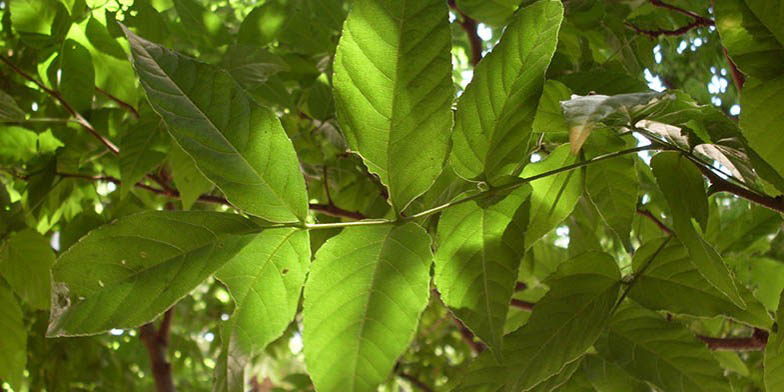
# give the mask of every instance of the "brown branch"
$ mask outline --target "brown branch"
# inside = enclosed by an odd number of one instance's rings
[[[751,337],[735,338],[717,338],[698,335],[697,337],[702,341],[707,344],[708,348],[715,351],[763,351],[766,345],[768,338],[768,332],[758,328],[755,328],[753,335]]]
[[[457,327],[460,334],[463,339],[471,348],[476,354],[483,352],[486,348],[484,344],[475,340],[474,339],[474,335],[457,317],[450,313],[451,318]]]
[[[663,35],[668,36],[678,36],[684,34],[692,29],[697,27],[701,27],[713,25],[712,20],[710,24],[705,24],[700,21],[696,20],[688,24],[679,28],[671,30],[660,29],[654,30],[649,30],[643,29],[629,22],[624,22],[624,24],[632,29],[636,32],[647,36],[653,39]]]
[[[704,17],[691,11],[675,6],[665,3],[660,0],[648,0],[651,4],[657,7],[668,9],[681,14],[688,16],[697,21],[700,21],[708,25],[712,25],[714,24],[713,20]]]
[[[515,285],[515,291],[520,292],[518,291],[523,291],[527,289],[527,287],[526,283],[518,281]]]
[[[534,303],[513,298],[511,301],[510,306],[515,307],[525,311],[533,311],[535,305]]]
[[[312,210],[331,216],[356,220],[362,220],[367,218],[364,215],[358,212],[347,211],[335,206],[330,206],[322,204],[310,203],[308,207]],[[147,177],[152,179],[160,184],[163,189],[156,188],[141,182],[134,184],[137,187],[153,193],[175,199],[180,199],[181,195],[179,191],[170,187],[162,181],[157,176],[148,175]],[[73,173],[62,173],[58,172],[56,175],[67,178],[76,178],[91,181],[100,181],[109,182],[117,185],[121,185],[122,181],[116,177],[100,175],[88,175]],[[223,197],[211,195],[200,195],[197,199],[198,202],[226,205],[231,205],[229,201]]]
[[[738,196],[780,213],[784,213],[784,197],[780,196],[774,197],[758,193],[728,181],[722,178],[710,169],[690,158],[702,173],[711,183],[711,192],[727,192]]]
[[[335,217],[347,218],[355,220],[362,220],[367,218],[360,212],[354,212],[345,210],[333,205],[326,204],[310,203],[308,207],[312,210],[317,211],[323,214]]]
[[[140,327],[140,332],[139,337],[147,349],[157,392],[172,392],[176,391],[172,377],[171,366],[166,357],[168,345],[172,308],[165,312],[160,326],[157,331],[153,323],[148,323]]]
[[[408,381],[415,387],[425,392],[433,392],[432,388],[420,380],[413,376],[407,373],[402,370],[399,361],[395,366],[394,372],[400,377]]]
[[[638,33],[649,36],[652,40],[662,35],[671,36],[678,36],[686,33],[694,28],[701,27],[714,26],[715,23],[712,19],[704,17],[698,14],[688,10],[662,2],[661,0],[648,0],[654,6],[667,9],[687,16],[692,18],[692,22],[679,28],[671,30],[660,29],[656,30],[648,30],[640,28],[629,22],[625,22],[623,23]]]
[[[115,155],[119,154],[119,148],[101,134],[77,111],[70,105],[58,91],[49,88],[18,67],[5,56],[0,56],[0,60],[21,76],[30,81],[56,100],[64,107],[79,124],[97,139],[110,151]]]
[[[477,32],[477,22],[462,12],[457,6],[455,0],[448,0],[449,6],[457,13],[460,18],[459,23],[462,28],[466,33],[471,49],[471,57],[470,61],[472,66],[476,66],[482,58],[483,43]]]
[[[108,98],[116,103],[120,106],[125,109],[132,114],[134,118],[139,119],[140,115],[137,109],[132,105],[118,98],[107,91],[100,88],[96,86],[95,90]]]
[[[674,233],[674,231],[666,225],[659,219],[649,211],[645,209],[637,209],[636,212],[637,214],[645,217],[652,221],[658,228],[666,234],[670,235]]]

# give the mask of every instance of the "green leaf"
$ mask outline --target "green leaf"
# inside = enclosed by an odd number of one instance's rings
[[[0,91],[0,122],[14,122],[23,121],[25,118],[25,113],[18,105],[12,96],[1,90]]]
[[[0,163],[11,164],[30,161],[36,154],[37,150],[37,137],[36,133],[25,128],[17,126],[3,126],[0,136]]]
[[[438,220],[438,250],[435,256],[435,283],[441,295],[441,299],[473,333],[488,344],[497,354],[501,353],[503,330],[511,297],[514,292],[518,268],[524,253],[522,239],[525,233],[526,221],[515,221],[515,213],[531,193],[530,186],[525,186],[517,189],[502,200],[492,203],[487,201],[463,203],[445,211]]]
[[[564,263],[548,282],[550,290],[537,304],[527,324],[505,337],[503,355],[505,362],[499,364],[487,353],[483,353],[470,367],[466,376],[457,391],[499,390],[501,385],[505,385],[505,391],[528,391],[560,372],[566,365],[578,360],[594,343],[603,331],[611,315],[611,310],[616,301],[620,286],[620,272],[613,258],[602,252],[586,252]]]
[[[627,242],[631,231],[632,222],[636,212],[639,184],[635,167],[635,159],[631,156],[623,156],[589,165],[585,170],[585,186],[587,192],[602,218],[613,231],[619,236],[622,241]],[[594,138],[597,143],[590,143],[585,146],[589,157],[595,157],[606,151],[619,150],[625,146],[619,139],[598,134]]]
[[[108,33],[105,22],[99,19],[99,13],[94,13],[92,17],[88,18],[69,30],[68,38],[73,39],[90,51],[95,74],[95,85],[110,93],[117,98],[135,106],[139,98],[139,91],[134,73],[126,52],[127,44],[123,41],[122,43]]]
[[[210,46],[218,45],[224,43],[227,39],[227,32],[223,21],[219,14],[205,9],[202,5],[193,0],[173,0],[175,8],[186,31],[194,41],[199,42],[205,41]]]
[[[451,107],[454,93],[451,76],[451,38],[446,4],[439,0],[356,0],[344,25],[343,32],[334,61],[334,92],[339,122],[351,149],[360,155],[370,171],[378,175],[382,183],[389,187],[389,201],[398,213],[403,211],[409,203],[428,189],[441,172],[449,147],[449,138],[452,121]]]
[[[781,330],[784,328],[784,292],[783,290],[779,302],[779,307],[776,317],[776,322],[778,330],[770,334],[764,353],[764,381],[767,392],[779,392],[784,391],[784,331]]]
[[[633,267],[636,275],[635,282],[630,291],[629,296],[643,306],[655,310],[665,310],[678,314],[686,314],[703,317],[727,316],[741,322],[762,328],[770,328],[772,321],[763,305],[744,287],[740,286],[740,293],[747,305],[747,309],[742,309],[728,300],[726,296],[712,286],[691,263],[688,251],[681,243],[674,239],[670,239],[668,244],[651,260],[646,269],[645,265],[665,239],[656,239],[640,247],[634,254]]]
[[[561,82],[554,80],[547,80],[544,85],[542,94],[540,98],[532,127],[534,131],[538,132],[547,133],[568,132],[568,128],[566,124],[564,114],[561,105],[561,101],[568,101],[571,97],[571,90]]]
[[[493,25],[503,25],[516,11],[522,0],[457,0],[456,4],[460,11],[472,18],[479,21]]]
[[[774,107],[784,104],[784,76],[762,82],[755,79],[750,80],[745,84],[741,99],[742,111],[740,121],[741,129],[750,146],[781,175],[784,175],[784,156],[780,153],[784,145],[778,135],[777,130],[779,125],[784,119],[784,115],[779,111],[771,111],[770,107]]]
[[[153,114],[150,118],[145,119],[130,129],[120,143],[119,165],[122,181],[120,189],[122,198],[132,189],[137,182],[144,178],[146,174],[156,168],[165,158],[166,154],[160,151],[165,135],[159,125],[160,119]]]
[[[13,293],[0,281],[0,337],[0,353],[0,379],[7,382],[14,388],[20,390],[23,388],[24,372],[27,360],[27,333],[23,318],[23,313]]]
[[[230,202],[246,212],[274,222],[303,221],[307,213],[307,195],[295,152],[278,119],[272,112],[256,104],[225,71],[184,56],[147,41],[124,29],[132,47],[134,64],[152,105],[168,124],[170,133],[177,142],[195,161],[201,172],[222,190]],[[212,88],[204,89],[205,84],[209,84]]]
[[[761,22],[766,26],[776,38],[781,45],[784,45],[784,6],[780,1],[774,0],[744,0],[747,5]]]
[[[14,0],[9,3],[11,18],[11,23],[16,31],[26,33],[32,33],[46,35],[50,35],[57,11],[58,2],[55,0]]]
[[[611,321],[607,339],[597,346],[599,353],[607,360],[616,364],[638,379],[649,382],[664,391],[683,392],[715,392],[730,391],[729,383],[723,376],[722,370],[704,343],[700,342],[690,331],[677,322],[666,321],[659,314],[631,303],[626,303],[617,310]]]
[[[13,234],[0,246],[0,273],[19,296],[32,307],[36,309],[48,309],[50,304],[50,269],[55,261],[55,256],[48,239],[32,229],[27,229]]]
[[[475,69],[474,76],[458,102],[453,139],[454,144],[450,160],[458,175],[467,179],[483,178],[492,181],[501,176],[510,174],[526,155],[537,104],[544,84],[544,75],[555,50],[559,28],[563,17],[563,6],[559,0],[542,0],[520,10],[513,20],[507,27],[501,40],[491,53],[484,58]]]
[[[761,22],[748,5],[752,1],[736,0],[724,0],[715,3],[716,26],[720,36],[722,44],[727,50],[732,59],[743,72],[756,77],[771,78],[779,76],[784,69],[784,48],[771,31]],[[745,87],[743,96],[747,93]],[[744,112],[747,107],[743,106]],[[776,18],[775,14],[770,16]]]
[[[651,166],[657,181],[668,202],[673,218],[674,229],[678,238],[688,250],[691,262],[710,283],[740,308],[745,309],[745,303],[741,297],[733,279],[722,258],[695,227],[693,220],[704,229],[707,222],[708,210],[702,175],[692,162],[675,152],[662,152],[653,157],[651,161]]]
[[[310,243],[308,231],[290,228],[267,229],[259,234],[217,272],[215,276],[227,286],[236,305],[231,322],[229,356],[235,361],[242,361],[261,351],[271,342],[279,337],[293,320],[299,303],[300,294],[310,260]]]
[[[610,96],[602,95],[591,95],[573,98],[567,101],[562,102],[561,106],[569,132],[569,139],[572,146],[572,153],[576,154],[581,148],[593,129],[600,123],[605,122],[614,115],[628,116],[632,109],[649,104],[661,95],[658,93],[633,93]]]
[[[253,9],[245,18],[240,26],[237,38],[240,44],[264,46],[277,39],[279,34],[286,25],[287,17],[287,13],[285,7],[278,2],[274,1],[269,1]]]
[[[73,39],[67,39],[63,44],[59,62],[61,74],[59,78],[58,89],[61,93],[66,101],[77,111],[83,111],[91,108],[95,84],[95,73],[90,52],[83,46]]]
[[[533,181],[531,185],[533,189],[530,205],[529,222],[525,238],[526,250],[543,236],[556,227],[570,215],[582,194],[583,186],[583,176],[581,171],[573,170]],[[523,171],[521,177],[526,178],[575,163],[577,158],[570,153],[570,148],[567,143],[556,148],[548,157],[541,161],[527,165]]]
[[[427,304],[429,295],[429,271],[432,260],[431,241],[426,232],[414,223],[395,226],[365,226],[348,228],[325,243],[316,254],[304,292],[303,319],[303,338],[306,364],[315,386],[319,391],[371,391],[384,381],[392,370],[398,357],[406,350],[416,330],[420,314]]]
[[[651,390],[649,386],[643,382],[636,379],[618,366],[612,363],[608,362],[600,356],[593,354],[584,356],[581,362],[581,371],[586,377],[597,392],[650,392]]]
[[[149,211],[125,217],[94,230],[60,256],[52,271],[54,280],[52,308],[48,336],[72,336],[98,333],[114,328],[133,328],[150,321],[166,310],[229,260],[262,229],[237,214],[210,212],[187,212]]]
[[[214,187],[213,183],[208,180],[198,169],[193,159],[185,153],[180,146],[173,144],[169,154],[169,161],[172,167],[173,179],[178,191],[179,191],[184,210],[189,210],[198,198],[203,194],[210,192]]]

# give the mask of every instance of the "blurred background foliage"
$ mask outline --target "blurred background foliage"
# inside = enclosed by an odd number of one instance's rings
[[[46,87],[57,91],[104,136],[117,142],[122,152],[116,157],[73,121],[60,121],[67,113],[56,100],[10,67],[0,66],[0,89],[12,96],[26,114],[26,121],[0,126],[0,258],[23,254],[23,244],[38,241],[36,263],[50,263],[89,230],[118,217],[149,209],[226,209],[222,206],[196,200],[201,196],[218,194],[169,140],[162,123],[150,108],[128,60],[128,46],[117,23],[134,28],[142,37],[227,69],[257,100],[275,109],[298,152],[313,203],[329,203],[376,218],[390,213],[381,186],[356,156],[349,155],[336,123],[331,90],[331,62],[351,0],[1,0],[0,5],[0,46],[3,55]],[[737,91],[715,27],[702,25],[677,35],[654,33],[679,29],[693,21],[691,17],[656,6],[645,0],[569,0],[556,54],[547,77],[561,81],[576,94],[612,94],[669,89],[682,89],[701,104],[712,104],[734,119],[740,114]],[[23,391],[149,391],[153,386],[147,355],[136,330],[113,330],[109,335],[45,340],[48,300],[21,299],[28,349]],[[724,256],[769,310],[775,310],[784,281],[784,242],[778,214],[759,219],[766,211],[729,196],[714,196],[707,237],[719,242],[718,233],[737,232],[737,243],[724,249]],[[209,391],[220,344],[218,324],[231,314],[233,305],[225,288],[211,279],[175,306],[169,349],[176,385],[183,391]],[[442,389],[472,357],[472,349],[440,301],[434,296],[422,319],[418,336],[398,364],[397,375],[382,388],[411,390],[419,383]],[[628,260],[624,247],[598,220],[595,207],[584,199],[566,223],[536,244],[526,256],[520,279],[528,287],[518,293],[517,300],[535,301],[547,291],[540,282],[577,248],[596,246]],[[474,19],[483,54],[493,49],[508,19],[525,0],[456,0],[451,12],[455,92],[459,95],[473,75],[471,36],[465,30],[467,18]],[[256,390],[306,391],[313,389],[304,370],[301,339],[296,321],[282,337],[257,358],[250,370]],[[739,391],[761,388],[761,352],[715,353]],[[638,164],[642,203],[647,210],[660,215],[666,205],[647,166]],[[418,205],[449,199],[466,186],[448,172]],[[715,335],[749,328],[725,319],[686,319],[694,330]],[[649,220],[638,216],[634,222],[633,245],[654,237],[659,229]],[[709,18],[714,17],[708,1],[682,0],[678,6]],[[151,187],[175,185],[180,197],[177,201],[132,183]],[[524,323],[529,313],[513,309],[507,322],[509,331]],[[335,231],[319,231],[312,234],[313,252]],[[547,134],[540,145],[561,143],[567,135]],[[337,218],[319,215],[323,223]],[[747,237],[766,240],[746,243]]]

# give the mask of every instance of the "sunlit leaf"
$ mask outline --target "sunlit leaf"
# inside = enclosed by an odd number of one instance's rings
[[[316,254],[304,291],[303,338],[307,369],[317,389],[323,391],[373,391],[391,372],[397,359],[409,345],[429,296],[429,271],[432,260],[430,236],[413,222],[398,226],[369,226],[349,228],[326,242]]]
[[[484,179],[492,181],[500,176],[509,174],[524,159],[528,146],[537,105],[544,83],[544,75],[555,50],[558,33],[563,16],[563,7],[560,1],[542,0],[521,9],[507,27],[501,40],[476,68],[472,80],[458,101],[453,138],[454,143],[450,160],[459,176],[468,179]]]
[[[370,171],[378,175],[382,183],[389,187],[389,201],[397,212],[402,212],[409,203],[428,189],[440,173],[448,151],[452,116],[451,108],[453,97],[449,54],[451,42],[446,4],[439,0],[359,0],[354,2],[351,12],[346,21],[335,59],[334,89],[338,119],[351,149],[360,155]]]

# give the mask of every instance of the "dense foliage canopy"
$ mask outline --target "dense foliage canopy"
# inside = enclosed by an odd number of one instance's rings
[[[270,0],[0,0],[0,389],[11,391],[398,391],[784,391],[784,306],[778,308],[784,284],[784,136],[784,4],[779,0]]]

